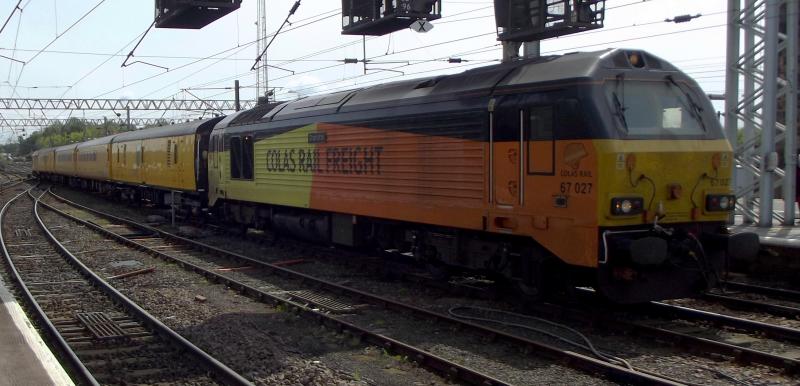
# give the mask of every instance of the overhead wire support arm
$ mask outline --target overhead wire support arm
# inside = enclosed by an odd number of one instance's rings
[[[204,106],[205,104],[209,109],[218,111],[224,115],[224,111],[220,108],[209,103],[205,101],[187,89],[182,90],[184,91],[199,101],[203,102]]]
[[[138,62],[145,64],[149,64],[149,63],[138,61],[133,62],[129,64],[127,63],[129,59],[133,57],[135,51],[156,23],[156,20],[154,19],[150,26],[149,26],[145,32],[136,44],[128,54],[126,58],[121,65],[123,68]],[[154,66],[164,68],[164,67],[153,65]]]
[[[273,65],[264,64],[264,65],[260,67],[256,67],[259,68],[266,67],[278,69],[283,71],[290,72],[293,76],[296,72],[293,70],[292,70],[277,66]]]
[[[137,60],[138,61],[134,61],[126,65],[128,66],[132,65],[136,63],[140,63],[141,64],[150,66],[160,68],[168,72],[169,70],[169,68],[151,63]]]
[[[3,55],[0,55],[1,58],[3,58],[7,59],[11,61],[17,62],[23,64],[23,65],[27,63],[26,62]]]
[[[264,48],[260,54],[255,58],[255,62],[251,68],[251,71],[256,69],[256,67],[270,46],[281,31],[285,26],[286,24],[290,24],[289,19],[296,11],[299,8],[301,1],[297,0],[293,6],[290,10],[289,13],[284,21],[278,29],[273,35],[268,44]]]
[[[11,13],[8,17],[4,23],[2,27],[0,27],[0,33],[2,33],[2,32],[8,24],[11,19],[18,9],[21,13],[22,12],[22,8],[20,8],[20,3],[21,5],[22,0],[19,0],[17,4],[15,6]]]

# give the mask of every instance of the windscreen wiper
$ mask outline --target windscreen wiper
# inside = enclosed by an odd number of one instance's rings
[[[616,114],[619,118],[623,125],[623,126],[627,132],[628,126],[626,118],[624,114],[626,108],[624,107],[617,94],[615,90],[612,94],[614,99],[614,103],[616,111]]]
[[[624,105],[624,83],[622,86],[623,100],[621,101],[615,89],[612,93],[614,100],[616,114],[619,118],[623,126],[626,131],[628,130],[628,125],[627,120],[624,113],[627,108]],[[624,80],[624,73],[621,73],[616,76],[616,89],[618,89]]]
[[[687,98],[689,102],[690,106],[690,111],[692,112],[692,116],[699,122],[705,132],[706,127],[704,122],[702,118],[702,113],[704,110],[700,105],[696,103],[690,93],[685,90],[681,85],[677,83],[671,75],[667,75],[665,78],[669,83],[673,85],[681,91]]]

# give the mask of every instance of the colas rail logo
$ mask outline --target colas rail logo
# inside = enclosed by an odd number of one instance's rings
[[[564,164],[568,165],[572,170],[579,170],[581,160],[589,155],[585,147],[582,143],[571,143],[566,146],[564,153],[564,159],[563,157]]]

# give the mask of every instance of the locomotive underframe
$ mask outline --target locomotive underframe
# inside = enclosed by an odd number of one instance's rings
[[[751,234],[729,234],[723,222],[685,223],[599,229],[600,246],[597,270],[570,266],[561,261],[531,238],[526,237],[452,228],[288,207],[226,200],[220,202],[213,212],[223,221],[237,226],[265,229],[319,243],[328,243],[370,250],[389,251],[405,254],[434,267],[456,267],[485,273],[517,284],[529,293],[543,293],[574,286],[592,286],[610,300],[620,303],[634,303],[694,295],[717,285],[728,260],[738,254],[753,254],[758,252],[758,239]]]
[[[178,191],[143,185],[133,185],[110,181],[103,181],[45,173],[38,173],[39,178],[82,190],[100,194],[115,198],[121,201],[137,205],[143,203],[159,207],[167,207],[174,204],[177,215],[182,218],[197,217],[201,216],[206,205],[207,201],[202,192]]]
[[[222,200],[211,211],[218,220],[242,229],[248,227],[267,230],[317,243],[333,244],[367,250],[388,251],[408,255],[440,272],[446,267],[476,271],[517,284],[528,292],[537,293],[551,291],[554,287],[594,285],[595,281],[591,270],[567,265],[529,237],[501,234],[360,216],[273,205],[227,200]]]
[[[719,285],[721,273],[727,268],[727,262],[739,255],[754,255],[759,251],[758,237],[752,233],[730,234],[723,222],[703,222],[699,223],[674,223],[661,225],[600,229],[600,239],[599,262],[597,272],[597,289],[607,297],[623,303],[634,303],[660,299],[692,296]]]

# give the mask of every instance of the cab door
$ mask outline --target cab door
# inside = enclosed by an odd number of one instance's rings
[[[217,198],[221,195],[224,188],[222,153],[224,149],[223,144],[223,137],[221,132],[212,132],[209,140],[208,173],[208,189],[209,205],[213,206]]]
[[[521,123],[522,111],[513,103],[505,106],[501,104],[492,114],[492,124],[490,136],[492,165],[492,195],[494,207],[498,209],[512,210],[523,205],[524,190],[523,165],[525,147],[523,146],[524,134]]]

